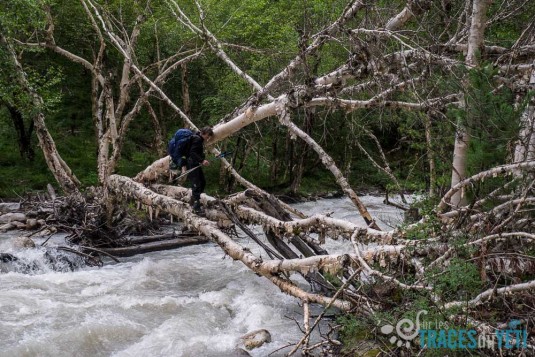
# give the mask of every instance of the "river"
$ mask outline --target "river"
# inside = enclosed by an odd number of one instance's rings
[[[250,352],[254,356],[265,356],[287,344],[296,342],[303,336],[294,319],[302,323],[301,310],[296,299],[282,293],[264,278],[255,275],[240,262],[235,262],[225,256],[219,247],[212,243],[169,251],[158,252],[122,259],[120,263],[108,262],[103,268],[85,268],[72,272],[54,272],[44,265],[35,275],[12,272],[0,274],[0,356],[232,356],[240,336],[250,331],[263,328],[271,332],[272,342]],[[309,214],[333,212],[332,216],[364,224],[350,201],[344,197],[296,204],[293,206]],[[401,213],[393,207],[383,205],[381,197],[363,196],[363,201],[373,216],[381,220],[380,224],[384,229],[401,221]],[[347,251],[350,247],[347,241],[329,241],[325,247],[332,253]],[[11,234],[0,236],[0,251],[8,251]],[[243,237],[240,242],[251,247],[256,254],[260,250]],[[38,252],[29,253],[28,259],[38,259]],[[287,348],[272,354],[276,356],[283,355]],[[314,312],[322,311],[317,307]]]

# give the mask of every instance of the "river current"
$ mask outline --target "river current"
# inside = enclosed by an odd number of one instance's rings
[[[43,265],[37,273],[29,274],[10,272],[0,274],[0,356],[233,356],[241,335],[256,329],[267,329],[272,334],[272,342],[249,352],[253,356],[265,356],[287,344],[296,342],[303,336],[295,321],[302,323],[302,311],[296,299],[280,292],[274,285],[250,271],[240,262],[234,262],[215,244],[186,247],[170,251],[157,252],[121,259],[120,263],[107,262],[103,268],[85,268],[72,272],[55,272]],[[297,208],[308,214],[332,212],[332,216],[365,225],[354,207],[346,197],[295,204]],[[381,197],[365,196],[361,199],[384,229],[401,222],[401,214],[397,209],[383,204]],[[329,241],[325,248],[331,253],[352,252],[348,241]],[[9,252],[11,239],[18,233],[0,234],[0,251]],[[240,238],[240,242],[250,247],[256,254],[261,252],[246,238]],[[25,258],[39,260],[39,252],[27,251]],[[273,353],[273,357],[283,355],[289,348]],[[312,312],[318,314],[321,309],[317,308]]]

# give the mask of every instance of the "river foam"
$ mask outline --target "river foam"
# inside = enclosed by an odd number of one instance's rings
[[[0,356],[195,356],[233,356],[240,336],[253,330],[264,328],[272,333],[272,342],[250,352],[254,356],[264,356],[281,347],[298,341],[302,335],[293,318],[301,322],[301,310],[296,299],[282,293],[264,278],[255,275],[240,262],[231,261],[215,243],[186,247],[172,251],[156,252],[125,259],[120,263],[109,263],[101,268],[87,268],[66,272],[55,272],[45,267],[31,275],[13,271],[0,275]],[[358,215],[346,198],[298,204],[297,207],[312,214],[332,210],[335,217],[359,220]],[[329,242],[328,248],[338,252],[348,248],[347,242]],[[254,253],[260,253],[256,246],[243,237],[240,242],[250,246]],[[22,253],[25,259],[39,259],[36,252]],[[391,208],[377,204],[378,209],[390,214]],[[283,349],[273,355],[280,356],[290,349]],[[0,244],[5,248],[5,243],[0,240]],[[380,200],[374,198],[372,204]]]

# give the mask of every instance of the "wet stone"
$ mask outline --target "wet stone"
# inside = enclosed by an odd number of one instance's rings
[[[243,343],[246,349],[249,350],[260,347],[265,343],[271,342],[271,335],[268,330],[264,329],[254,331],[250,332],[245,335],[241,336],[240,339],[243,340]]]
[[[13,221],[17,221],[22,222],[26,221],[26,217],[25,214],[21,213],[7,213],[0,216],[0,224],[8,223]]]
[[[20,208],[20,203],[13,203],[7,202],[3,202],[1,203],[0,204],[0,213],[6,213],[19,210]]]
[[[28,237],[20,236],[21,237],[14,238],[12,242],[14,248],[19,248],[17,249],[26,248],[35,248],[35,244],[33,240],[32,239]]]

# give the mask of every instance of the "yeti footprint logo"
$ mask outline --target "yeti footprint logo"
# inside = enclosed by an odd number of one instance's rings
[[[425,310],[422,310],[417,313],[416,321],[416,325],[412,320],[408,319],[403,319],[398,322],[395,328],[397,336],[391,336],[389,340],[392,344],[396,344],[399,348],[404,344],[406,348],[410,348],[411,343],[410,342],[418,335],[420,326],[420,315],[429,313]],[[394,326],[389,324],[382,326],[380,330],[383,334],[387,335],[391,334],[394,330]]]

